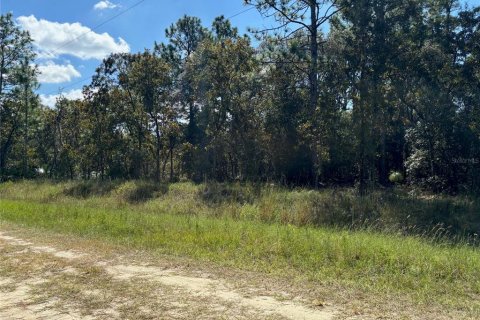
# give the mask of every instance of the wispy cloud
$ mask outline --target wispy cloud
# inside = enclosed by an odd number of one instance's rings
[[[100,1],[94,5],[94,9],[96,10],[100,10],[113,9],[118,7],[118,5],[111,2],[107,0],[105,1]]]

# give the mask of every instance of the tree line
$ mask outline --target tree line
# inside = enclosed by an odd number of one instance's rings
[[[272,181],[291,185],[326,186],[357,186],[362,194],[378,186],[391,184],[392,176],[405,178],[405,183],[439,192],[477,192],[480,187],[480,7],[470,8],[455,0],[333,0],[248,0],[245,4],[256,8],[274,27],[243,35],[223,16],[218,17],[206,28],[197,17],[184,16],[166,30],[166,41],[139,53],[113,54],[104,59],[83,91],[85,99],[72,101],[60,96],[54,108],[42,106],[35,92],[37,88],[33,42],[27,33],[19,29],[10,13],[0,17],[0,179],[31,178],[40,175],[61,179],[154,179],[158,181],[175,181],[179,179],[229,181]]]

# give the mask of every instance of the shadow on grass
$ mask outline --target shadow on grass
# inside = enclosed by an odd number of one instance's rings
[[[165,197],[166,201],[185,203],[186,208],[202,208],[205,214],[224,215],[254,219],[267,223],[276,223],[316,227],[333,227],[343,229],[370,230],[409,235],[419,235],[428,238],[468,240],[469,244],[479,242],[480,226],[480,200],[475,197],[431,195],[414,195],[403,189],[378,190],[362,198],[352,189],[331,189],[317,190],[297,189],[291,190],[263,184],[245,183],[218,183],[212,182],[198,187],[190,186],[182,191],[188,194],[177,199],[174,192]],[[82,199],[114,195],[108,201],[116,203],[140,204],[167,195],[170,185],[145,181],[113,182],[85,181],[76,183],[62,192],[66,195]],[[172,191],[177,190],[173,185]]]
[[[464,197],[431,197],[411,196],[406,193],[397,191],[388,192],[382,191],[373,193],[365,197],[360,197],[348,191],[336,191],[316,194],[306,200],[305,210],[309,212],[305,214],[311,217],[310,222],[316,226],[333,226],[342,228],[363,229],[372,229],[382,231],[396,232],[408,235],[418,235],[430,238],[444,238],[475,239],[480,232],[480,202],[476,199],[471,199]]]
[[[118,187],[122,183],[119,181],[81,181],[83,182],[76,183],[71,187],[70,187],[63,191],[64,195],[76,198],[85,199],[92,197],[96,197],[105,196],[109,194]]]
[[[149,182],[143,181],[141,182],[137,182],[132,186],[134,187],[126,189],[123,195],[124,198],[128,203],[135,204],[146,202],[159,196],[167,194],[169,190],[169,186],[168,184]]]
[[[401,207],[401,210],[393,210],[393,214],[401,221],[412,229],[419,229],[412,233],[420,233],[436,237],[466,237],[477,236],[480,232],[480,205],[479,201],[461,197],[451,198],[452,197],[442,198],[425,199],[414,197],[410,197],[402,195],[397,195],[394,200],[390,202],[389,206],[393,208],[397,208]],[[405,233],[411,233],[407,229]]]
[[[241,205],[248,203],[251,204],[260,198],[262,191],[262,185],[258,184],[222,183],[210,182],[198,191],[197,196],[201,201],[208,205],[213,206],[228,203],[235,203]]]

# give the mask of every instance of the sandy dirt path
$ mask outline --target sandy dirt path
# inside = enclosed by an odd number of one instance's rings
[[[173,267],[162,267],[139,263],[127,257],[117,256],[113,259],[98,252],[60,249],[52,245],[36,244],[34,240],[24,239],[7,231],[0,234],[0,319],[176,319],[260,319],[325,320],[336,318],[337,312],[332,306],[326,306],[319,302],[307,302],[281,291],[265,290],[266,286],[258,287],[244,286],[237,288],[231,280],[219,278],[202,270],[197,271]]]

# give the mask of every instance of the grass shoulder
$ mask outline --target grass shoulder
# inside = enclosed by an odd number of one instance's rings
[[[324,284],[333,283],[377,294],[402,294],[421,304],[434,300],[446,307],[480,314],[480,304],[477,298],[480,293],[480,253],[476,248],[460,242],[454,243],[428,240],[421,236],[407,235],[397,232],[379,232],[376,228],[348,230],[327,221],[323,224],[299,219],[299,215],[312,197],[317,200],[328,196],[304,190],[267,190],[250,186],[242,187],[230,186],[230,192],[189,184],[176,184],[161,188],[157,186],[148,199],[132,201],[125,197],[138,187],[133,183],[120,183],[99,194],[76,195],[71,193],[75,183],[41,184],[27,182],[0,186],[0,220],[20,225],[103,240],[130,247],[150,250],[171,255],[183,256],[233,267],[279,275],[293,275]]]

